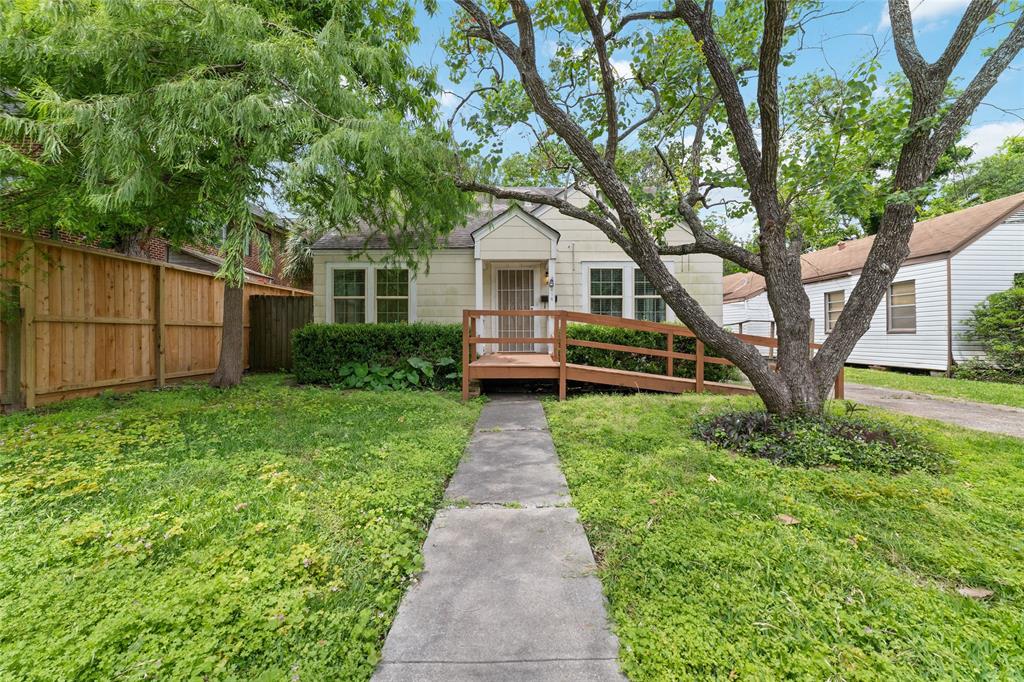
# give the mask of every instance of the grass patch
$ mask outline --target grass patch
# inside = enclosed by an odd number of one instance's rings
[[[574,500],[599,560],[599,572],[620,640],[622,667],[633,680],[698,679],[1009,679],[1024,667],[1024,507],[1024,441],[898,417],[956,462],[945,474],[914,471],[897,477],[860,470],[780,467],[763,460],[740,457],[692,438],[693,422],[702,414],[755,406],[755,400],[714,397],[638,395],[631,397],[590,396],[561,403],[546,402],[550,425]],[[988,600],[969,599],[956,592],[967,586],[993,590]],[[871,412],[872,417],[897,423],[897,419]]]
[[[885,473],[899,473],[914,469],[939,472],[947,466],[947,459],[912,431],[876,420],[830,414],[819,419],[805,418],[779,418],[760,410],[746,410],[706,416],[697,420],[693,434],[702,440],[753,457],[762,458],[779,465],[811,467],[845,467]]]
[[[33,414],[0,417],[0,633],[0,679],[226,678],[237,679],[368,679],[409,576],[421,566],[421,544],[478,414],[478,403],[462,404],[454,394],[345,392],[286,386],[280,375],[250,377],[237,389],[218,391],[202,386],[79,401]]]
[[[893,371],[883,371],[847,367],[845,377],[849,382],[881,387],[949,397],[978,402],[1024,408],[1024,384],[1015,384],[934,377],[927,375],[910,374]]]

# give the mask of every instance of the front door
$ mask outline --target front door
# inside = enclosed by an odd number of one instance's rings
[[[496,271],[497,281],[497,306],[499,310],[530,310],[534,308],[535,300],[535,269],[500,269]],[[533,317],[498,317],[498,337],[529,338],[535,336],[534,329],[535,325]],[[509,352],[531,352],[535,349],[533,343],[501,343],[498,351]]]

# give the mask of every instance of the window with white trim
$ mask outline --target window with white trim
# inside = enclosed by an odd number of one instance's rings
[[[634,267],[634,318],[638,320],[644,320],[656,322],[666,322],[666,308],[665,303],[653,285],[642,270]]]
[[[833,329],[836,322],[844,307],[845,301],[845,292],[841,290],[825,293],[825,331],[829,332]]]
[[[333,274],[333,322],[338,323],[363,323],[367,321],[366,312],[367,269],[334,269]]]
[[[409,273],[407,269],[377,269],[376,274],[376,322],[384,323],[409,322]]]
[[[369,264],[364,266],[328,266],[328,290],[331,297],[331,321],[335,323],[403,323],[415,320],[412,277],[409,269],[401,268],[375,267]]]
[[[889,288],[888,302],[888,312],[887,316],[889,333],[916,333],[916,293],[915,280],[892,283]]]
[[[630,261],[618,261],[612,262],[592,261],[583,263],[583,278],[580,293],[584,300],[585,308],[589,313],[660,322],[674,321],[672,313],[642,270]]]
[[[619,317],[623,317],[623,268],[601,268],[590,268],[590,313]]]

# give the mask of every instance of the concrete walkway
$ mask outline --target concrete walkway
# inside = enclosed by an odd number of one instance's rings
[[[852,401],[914,416],[932,419],[971,429],[1024,438],[1024,409],[1012,407],[973,402],[893,389],[847,383],[844,397]]]
[[[382,682],[422,680],[583,681],[624,680],[617,668],[618,643],[610,630],[591,549],[570,500],[541,405],[535,397],[501,396],[485,405],[469,447],[445,494],[453,505],[437,514],[424,545],[425,567],[418,580],[404,596],[373,679]]]

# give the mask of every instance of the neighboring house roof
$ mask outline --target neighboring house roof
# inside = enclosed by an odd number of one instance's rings
[[[183,253],[194,258],[210,264],[216,270],[224,263],[224,259],[216,255],[204,252],[189,246],[182,246],[179,250]],[[272,276],[250,268],[242,266],[246,275],[272,278]]]
[[[484,197],[479,203],[479,210],[469,216],[465,225],[454,229],[446,235],[439,237],[438,248],[469,249],[474,248],[473,233],[508,211],[516,202]],[[373,229],[369,229],[353,234],[343,234],[336,229],[320,239],[312,245],[312,250],[349,250],[386,249],[390,248],[387,236]],[[521,208],[535,217],[547,204],[520,203]],[[564,188],[517,188],[543,192],[551,197],[564,191]]]
[[[1024,205],[1024,192],[916,223],[909,242],[910,252],[905,262],[919,262],[940,258],[957,251],[1000,223]],[[842,242],[834,246],[802,255],[802,280],[806,283],[832,279],[856,273],[861,269],[874,242],[874,236]],[[723,301],[727,303],[745,300],[765,291],[764,277],[753,273],[737,273],[723,278]]]

